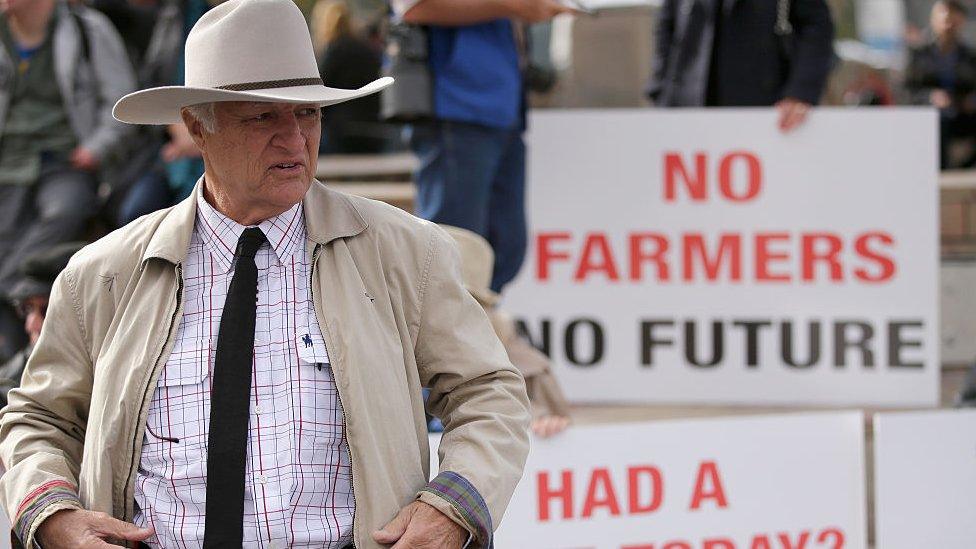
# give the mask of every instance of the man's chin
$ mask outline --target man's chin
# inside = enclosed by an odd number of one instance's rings
[[[275,202],[281,203],[288,202],[293,204],[301,201],[311,184],[311,177],[306,174],[299,174],[287,177],[279,176],[273,176],[267,179],[266,189],[273,193],[275,197]]]

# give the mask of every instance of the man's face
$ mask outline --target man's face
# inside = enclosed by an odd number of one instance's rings
[[[24,320],[24,327],[29,337],[30,343],[33,346],[39,338],[46,315],[48,300],[48,296],[32,296],[25,299],[18,304],[18,310],[21,316]]]
[[[965,23],[965,15],[951,8],[943,2],[936,2],[933,6],[931,13],[930,22],[933,33],[940,39],[956,40],[958,37]]]
[[[255,102],[221,102],[215,104],[216,131],[212,134],[202,132],[194,136],[203,153],[208,172],[215,181],[207,180],[208,190],[231,197],[239,208],[256,212],[275,212],[268,217],[287,210],[302,200],[315,175],[321,128],[320,109],[314,104],[294,104]]]

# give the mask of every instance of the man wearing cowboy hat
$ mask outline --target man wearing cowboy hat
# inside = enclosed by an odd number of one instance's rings
[[[521,474],[527,450],[527,403],[524,385],[475,300],[463,288],[452,240],[440,229],[383,204],[339,194],[314,180],[321,107],[376,92],[391,82],[383,79],[357,90],[330,89],[321,85],[304,17],[290,0],[230,0],[207,13],[192,30],[186,48],[186,86],[149,89],[126,96],[115,106],[114,116],[129,123],[166,124],[183,121],[204,155],[205,174],[192,196],[173,208],[143,217],[79,252],[55,283],[44,328],[19,387],[0,417],[0,457],[7,470],[0,480],[0,497],[21,540],[29,547],[100,547],[112,542],[160,547],[462,547],[486,547]],[[421,387],[430,388],[429,406],[445,423],[439,474],[429,482],[427,441]]]

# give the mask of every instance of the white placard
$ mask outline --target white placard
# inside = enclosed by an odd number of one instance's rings
[[[556,374],[571,400],[579,402],[668,402],[833,405],[935,405],[938,397],[938,258],[935,112],[927,109],[817,109],[803,127],[785,136],[776,128],[776,113],[770,109],[637,110],[536,112],[530,117],[528,200],[531,247],[521,274],[506,291],[503,306],[521,320],[534,343],[553,356]]]
[[[976,418],[976,410],[944,410],[928,412],[878,414],[874,419],[875,502],[877,547],[884,549],[915,549],[925,547],[944,549],[969,549],[976,546]]]
[[[494,545],[499,549],[862,549],[866,542],[864,485],[863,418],[860,412],[828,412],[802,414],[574,427],[550,440],[533,439],[524,474],[497,532]],[[439,437],[432,437],[432,455],[436,454]],[[434,457],[432,475],[437,471]]]

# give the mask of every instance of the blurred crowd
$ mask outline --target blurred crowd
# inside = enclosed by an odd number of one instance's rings
[[[183,84],[183,47],[190,28],[217,0],[0,0],[0,295],[0,361],[7,362],[0,374],[14,385],[42,323],[53,278],[81,243],[187,197],[203,172],[203,159],[184,126],[130,127],[113,120],[111,109],[118,98],[139,88]],[[520,269],[526,248],[524,127],[528,91],[545,92],[559,75],[530,61],[525,53],[537,47],[531,25],[544,24],[557,15],[587,13],[585,3],[550,0],[466,0],[461,10],[455,0],[394,0],[373,10],[355,10],[342,0],[304,2],[324,84],[335,88],[359,88],[387,72],[398,78],[400,98],[377,96],[325,108],[321,154],[373,154],[409,149],[418,157],[416,213],[422,217],[469,231],[493,252],[482,290],[496,296]],[[825,0],[664,0],[656,15],[654,58],[646,95],[654,107],[776,106],[782,131],[798,128],[824,95],[831,70],[836,66],[834,22]],[[893,94],[882,86],[866,88],[856,102],[866,104],[908,103],[935,106],[940,116],[942,168],[976,166],[976,52],[961,38],[969,10],[960,0],[938,0],[932,8],[929,28],[915,38],[904,69],[903,90]],[[538,394],[548,393],[552,418],[538,430],[553,433],[565,427],[565,407],[540,358],[511,338],[513,358],[521,355],[525,371],[539,375]],[[495,320],[500,335],[511,334],[511,324],[500,311]],[[491,311],[494,299],[481,301]]]

